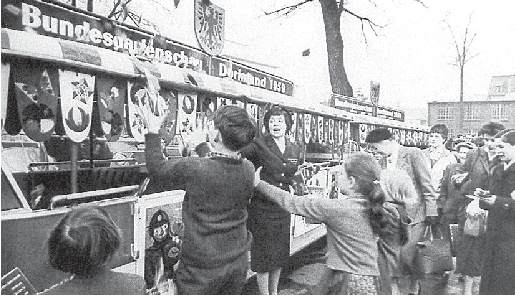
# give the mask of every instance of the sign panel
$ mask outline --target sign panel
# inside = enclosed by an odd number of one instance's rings
[[[199,50],[182,45],[162,36],[156,36],[141,30],[137,30],[120,24],[111,19],[99,16],[92,16],[63,8],[52,4],[34,0],[6,0],[1,2],[2,8],[2,27],[22,31],[30,31],[40,35],[44,35],[66,40],[74,41],[128,54],[148,60],[173,65],[183,65],[198,71],[209,72],[209,56]]]
[[[293,83],[287,80],[241,64],[221,58],[212,58],[212,64],[213,70],[212,75],[220,78],[228,77],[237,82],[248,85],[291,96],[293,95]]]

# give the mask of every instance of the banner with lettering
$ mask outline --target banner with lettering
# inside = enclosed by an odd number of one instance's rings
[[[98,101],[97,102],[100,122],[100,126],[96,126],[95,133],[100,136],[105,136],[107,140],[111,142],[118,140],[123,131],[125,126],[124,109],[124,103],[127,93],[127,84],[124,80],[102,77],[102,76],[97,77],[96,85]]]
[[[61,109],[64,128],[66,133],[73,142],[81,142],[88,137],[91,126],[91,122],[93,102],[93,97],[95,85],[95,77],[87,74],[71,71],[63,70],[59,70],[60,89],[61,99]]]
[[[58,98],[55,94],[54,87],[58,85],[59,78],[56,68],[51,68],[43,67],[39,64],[25,63],[19,62],[12,66],[12,74],[14,79],[16,98],[18,113],[22,127],[26,135],[33,140],[38,142],[42,142],[50,138],[54,131],[56,123]]]

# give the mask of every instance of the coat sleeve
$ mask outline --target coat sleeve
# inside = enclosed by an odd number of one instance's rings
[[[166,160],[161,150],[161,143],[158,134],[147,134],[145,137],[145,149],[146,165],[149,175],[154,178],[166,181],[173,189],[180,189],[187,179],[190,170],[186,160],[192,160],[189,158],[184,158],[172,163]]]
[[[252,163],[256,169],[262,166],[263,166],[263,164],[261,158],[261,153],[260,148],[254,141],[249,144],[241,149],[240,148],[240,153],[241,155]]]
[[[296,197],[281,189],[262,181],[255,187],[259,191],[271,199],[288,212],[306,217],[312,218],[321,222],[326,222],[330,216],[331,209],[335,207],[331,202],[331,200],[313,196]]]

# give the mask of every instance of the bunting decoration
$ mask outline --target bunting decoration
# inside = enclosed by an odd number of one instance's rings
[[[179,106],[178,110],[177,121],[177,125],[179,129],[179,133],[184,136],[191,134],[195,131],[196,127],[196,108],[197,94],[191,93],[185,93],[179,92],[178,97]]]
[[[332,119],[328,119],[328,143],[332,144],[334,141],[334,120]]]
[[[304,131],[304,139],[306,144],[308,144],[310,142],[311,134],[311,114],[304,114],[304,122],[305,126]]]
[[[1,101],[3,102],[7,102],[8,100],[8,92],[10,73],[10,64],[8,63],[3,63],[2,61],[1,68],[1,74],[2,80],[1,89],[3,89],[2,94]],[[7,111],[7,103],[2,103],[1,106],[1,118],[2,130],[3,128],[5,123]]]
[[[20,63],[13,66],[12,73],[14,79],[16,98],[18,113],[22,127],[26,135],[31,139],[38,142],[42,142],[50,138],[54,131],[56,123],[58,98],[55,94],[54,87],[58,82],[57,69],[44,68],[39,65],[35,66],[27,63]]]
[[[100,134],[106,137],[107,141],[112,142],[118,140],[123,131],[125,126],[124,113],[124,101],[127,94],[127,86],[125,82],[115,79],[100,77],[98,77],[96,82],[97,86],[98,108],[100,119],[100,124],[101,130]]]
[[[321,116],[317,116],[317,135],[318,143],[323,143],[324,139],[324,118]]]
[[[61,111],[63,115],[63,124],[66,133],[73,142],[82,142],[89,136],[89,132],[91,128],[91,122],[94,90],[95,84],[95,77],[87,74],[64,70],[59,70],[59,75],[61,95]]]
[[[159,131],[161,138],[163,138],[166,143],[168,143],[172,140],[176,133],[177,127],[178,103],[178,99],[176,94],[171,90],[159,90],[159,98],[166,107],[167,111],[165,112],[164,116],[166,116],[162,125]]]
[[[365,142],[366,134],[366,125],[364,124],[359,124],[359,128],[358,135],[360,144],[361,143]]]
[[[142,102],[145,98],[146,90],[144,83],[136,82],[128,82],[128,88],[129,98],[127,102],[127,129],[130,136],[139,141],[144,141],[144,134],[146,134],[146,127],[143,118],[141,114],[142,112],[139,103],[140,99]]]
[[[345,122],[344,121],[340,121],[339,124],[340,126],[338,131],[339,133],[339,140],[338,145],[343,145],[345,142],[345,137],[347,136],[346,132],[347,132],[346,128],[347,126]]]
[[[297,144],[301,145],[302,142],[304,138],[303,132],[304,120],[304,114],[300,113],[297,113],[297,114],[296,135],[295,140]]]

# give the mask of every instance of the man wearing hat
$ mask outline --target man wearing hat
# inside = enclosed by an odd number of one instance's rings
[[[160,209],[154,213],[147,228],[148,228],[149,235],[154,241],[152,246],[145,250],[145,269],[144,276],[148,290],[156,286],[162,281],[166,281],[173,278],[174,270],[174,265],[179,261],[180,247],[180,240],[176,237],[172,237],[170,227],[169,218],[166,212]]]

